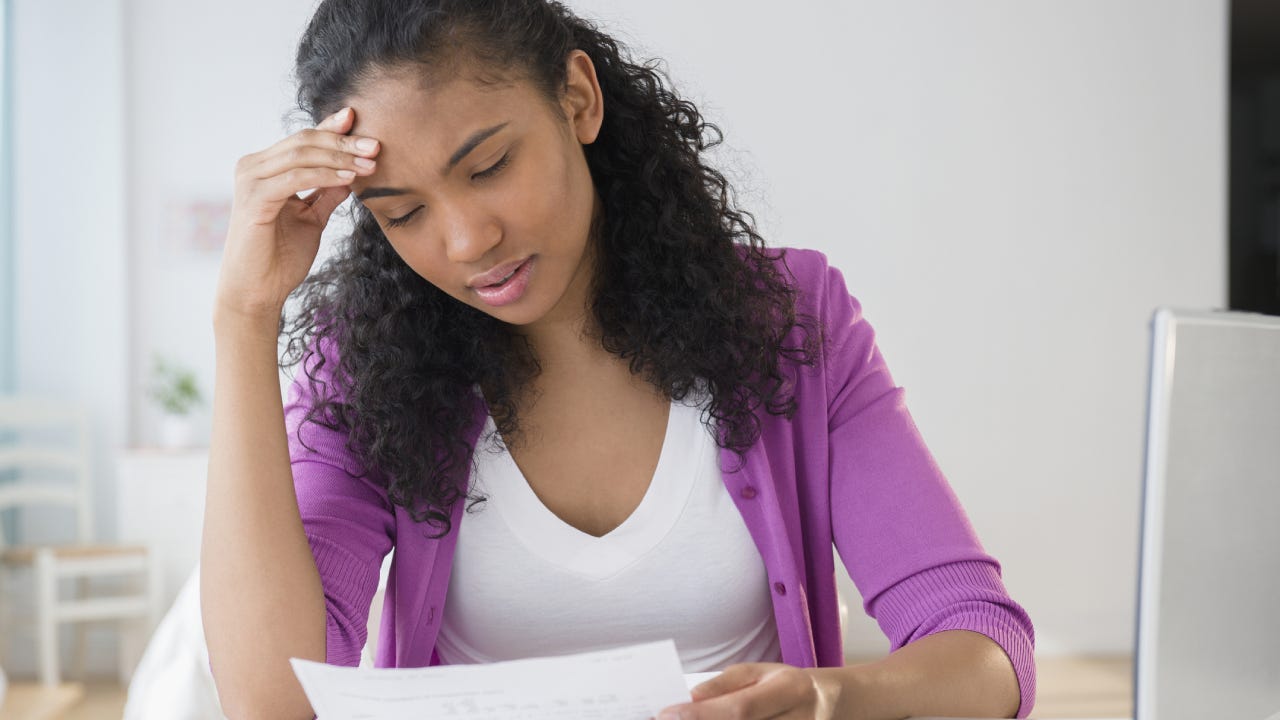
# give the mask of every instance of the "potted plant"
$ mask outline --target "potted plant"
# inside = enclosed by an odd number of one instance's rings
[[[193,431],[190,415],[195,408],[203,404],[203,400],[194,371],[157,355],[154,357],[150,395],[163,412],[160,425],[160,439],[163,446],[173,448],[192,445]]]

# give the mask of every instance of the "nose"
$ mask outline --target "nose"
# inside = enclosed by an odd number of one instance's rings
[[[482,206],[462,203],[452,205],[446,210],[440,213],[443,238],[446,257],[451,263],[466,264],[477,264],[488,254],[490,250],[501,242],[502,236],[501,226],[496,217]]]

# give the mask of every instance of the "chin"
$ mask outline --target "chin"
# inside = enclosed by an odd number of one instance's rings
[[[521,326],[532,324],[542,318],[546,313],[545,309],[521,302],[511,306],[497,307],[488,306],[482,302],[472,302],[470,306],[500,321],[510,325]]]

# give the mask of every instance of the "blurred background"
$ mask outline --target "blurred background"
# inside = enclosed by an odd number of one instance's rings
[[[726,143],[714,154],[772,245],[819,248],[841,269],[867,315],[921,430],[991,553],[1002,561],[1007,586],[1034,618],[1041,658],[1124,657],[1132,651],[1150,317],[1156,306],[1280,310],[1275,288],[1280,107],[1276,5],[1262,0],[799,0],[783,4],[700,0],[571,0],[570,7],[598,20],[642,57],[661,57],[676,86],[725,131]],[[274,143],[291,130],[293,50],[313,0],[8,0],[5,4],[4,213],[0,233],[0,390],[82,403],[91,421],[93,498],[98,539],[144,542],[160,548],[165,604],[173,599],[195,560],[214,359],[210,315],[236,159]],[[883,654],[888,645],[844,577],[851,614],[847,642],[850,656]],[[86,676],[118,674],[118,638],[106,625],[89,636]],[[0,648],[10,680],[34,677],[32,640],[17,628]],[[10,544],[59,532],[59,520],[40,516],[5,523]],[[194,385],[204,402],[168,404],[156,383]],[[158,372],[157,358],[178,373]]]

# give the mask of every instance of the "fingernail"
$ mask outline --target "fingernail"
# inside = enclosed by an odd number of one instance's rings
[[[338,170],[337,173],[339,177],[345,180],[352,180],[355,176],[355,172],[350,170]]]
[[[334,120],[341,120],[345,119],[346,115],[350,109],[349,107],[345,107],[333,114]]]
[[[356,142],[357,149],[363,152],[367,152],[375,150],[379,144],[376,140],[368,138],[362,138]]]
[[[375,161],[361,157],[356,157],[352,160],[356,166],[365,169],[370,169],[376,166]]]

